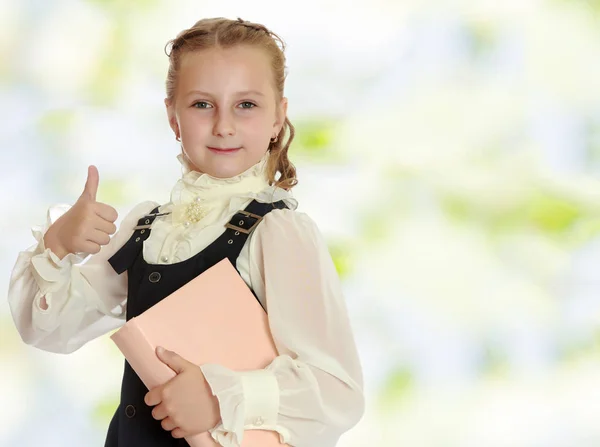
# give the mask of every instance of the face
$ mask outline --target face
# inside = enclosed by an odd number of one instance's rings
[[[268,55],[263,49],[247,46],[237,46],[226,49],[215,48],[186,54],[182,57],[174,103],[165,100],[170,125],[176,135],[181,137],[183,149],[194,169],[219,178],[228,178],[240,174],[255,164],[265,155],[272,137],[276,136],[283,126],[287,110],[287,98],[279,99],[273,83],[273,75]]]

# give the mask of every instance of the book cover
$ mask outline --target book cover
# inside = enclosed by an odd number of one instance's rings
[[[215,362],[235,371],[244,371],[266,368],[278,354],[269,329],[267,314],[229,260],[225,258],[138,316],[131,319],[110,337],[149,390],[175,377],[175,372],[157,358],[155,350],[159,345],[178,354],[187,360],[198,365]],[[252,429],[244,432],[242,447],[264,447],[287,446],[279,442],[279,434],[272,431]],[[207,432],[185,439],[193,447],[212,447],[220,445]]]

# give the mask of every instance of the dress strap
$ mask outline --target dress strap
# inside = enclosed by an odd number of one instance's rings
[[[139,219],[132,235],[129,239],[108,261],[115,271],[120,274],[127,270],[132,264],[142,249],[143,243],[150,235],[150,227],[153,221],[159,216],[168,213],[157,213],[159,208],[158,206],[148,214]]]
[[[249,236],[266,214],[275,209],[288,208],[283,200],[272,203],[264,203],[253,200],[246,208],[237,212],[225,225],[225,232],[214,241],[204,250],[215,263],[227,256],[234,266],[245,242]],[[143,242],[150,236],[152,222],[158,217],[170,213],[158,213],[158,206],[148,214],[139,219],[130,239],[107,261],[119,275],[132,266],[135,260],[140,254],[143,247]]]
[[[147,229],[151,228],[151,225],[155,218],[158,217],[167,215],[171,214],[170,212],[162,213],[156,213],[152,212],[154,213],[149,214],[138,220],[138,224],[134,227],[134,230],[143,229]]]
[[[279,209],[286,208],[285,202],[281,201],[270,203],[264,203],[254,200],[243,210],[238,211],[226,225],[226,228],[248,235],[253,231],[267,213],[274,209]]]
[[[272,203],[265,203],[254,200],[244,209],[237,212],[225,225],[226,229],[224,233],[220,236],[206,249],[207,255],[215,263],[226,257],[227,257],[235,267],[236,261],[247,239],[267,213],[275,209],[282,209],[287,207],[284,201],[280,201]]]

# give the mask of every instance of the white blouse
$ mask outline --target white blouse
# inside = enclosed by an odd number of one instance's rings
[[[335,446],[340,436],[359,422],[365,410],[362,371],[338,276],[324,240],[313,220],[303,213],[296,211],[297,203],[288,191],[269,185],[265,173],[268,154],[261,161],[240,175],[229,179],[219,179],[193,171],[179,154],[183,174],[172,190],[170,202],[160,207],[159,212],[171,213],[155,219],[150,236],[143,244],[143,258],[150,263],[176,263],[195,255],[222,233],[226,222],[254,199],[263,202],[285,201],[290,209],[274,210],[267,214],[245,243],[236,264],[243,279],[254,291],[268,313],[268,321],[279,356],[264,369],[238,373],[215,363],[200,366],[220,405],[221,421],[209,432],[218,443],[227,447],[240,446],[244,429],[274,430],[280,434],[280,440],[292,446],[328,447]],[[126,216],[108,244],[96,255],[69,254],[61,260],[42,242],[45,231],[70,206],[55,206],[50,208],[45,226],[31,229],[38,242],[19,254],[10,279],[8,299],[14,322],[24,342],[47,351],[63,353],[73,352],[87,342],[124,324],[127,293],[127,271],[118,276],[107,261],[129,239],[138,220],[158,205],[154,202],[143,202],[134,207]],[[192,206],[196,214],[187,214]]]

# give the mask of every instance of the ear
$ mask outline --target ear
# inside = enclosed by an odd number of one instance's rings
[[[176,115],[175,106],[167,99],[169,98],[165,98],[165,100],[164,100],[167,112],[169,124],[171,128],[175,134],[176,137],[180,135],[179,128]]]
[[[274,124],[273,128],[276,134],[280,134],[279,133],[283,127],[285,120],[287,116],[288,100],[286,97],[283,97],[277,106],[276,116],[276,120]]]

